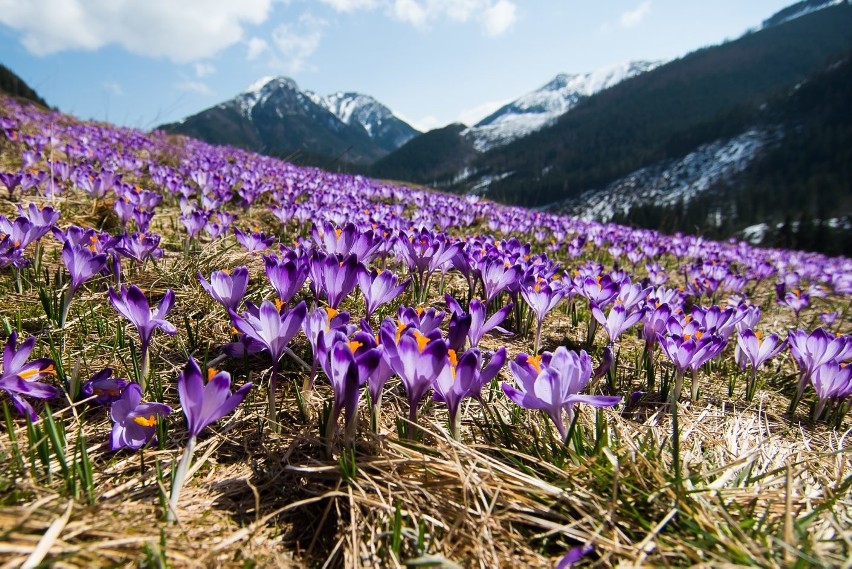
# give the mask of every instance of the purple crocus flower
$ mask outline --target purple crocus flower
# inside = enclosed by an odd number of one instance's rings
[[[380,331],[381,343],[388,355],[388,359],[393,369],[400,377],[405,388],[409,404],[409,420],[408,433],[409,439],[413,434],[413,426],[416,421],[419,402],[423,399],[434,380],[448,363],[446,343],[437,331],[431,336],[427,336],[416,330],[406,329],[398,331],[398,339],[391,330],[392,326],[383,326]]]
[[[357,281],[365,300],[366,308],[366,319],[368,320],[378,307],[389,302],[397,297],[404,291],[411,281],[410,278],[400,282],[397,276],[390,271],[375,269],[371,272],[362,266],[357,275]]]
[[[157,423],[160,418],[168,415],[173,411],[170,407],[161,403],[142,403],[142,389],[137,383],[131,383],[124,390],[120,398],[111,405],[110,416],[113,423],[110,439],[110,447],[114,451],[124,448],[138,450],[144,446],[155,437]]]
[[[77,290],[87,281],[106,267],[107,257],[104,253],[95,253],[91,248],[80,245],[73,245],[67,240],[63,246],[61,257],[70,275],[71,282],[63,297],[59,326],[64,327],[70,307],[71,301]]]
[[[11,201],[15,189],[20,185],[22,178],[22,173],[18,172],[0,172],[0,182],[8,189],[8,196]]]
[[[275,290],[280,300],[285,303],[290,301],[302,287],[308,275],[308,265],[303,259],[294,257],[292,259],[286,256],[280,258],[276,255],[263,256],[264,265],[267,277]]]
[[[586,545],[574,547],[567,552],[557,563],[555,569],[567,569],[571,567],[580,560],[594,552],[594,547],[590,544]]]
[[[220,270],[212,272],[209,283],[199,271],[198,278],[200,283],[207,293],[227,310],[232,310],[236,311],[245,295],[247,289],[249,277],[248,268],[242,266],[229,270]]]
[[[419,332],[424,335],[431,335],[433,331],[438,330],[446,315],[445,313],[434,308],[425,309],[421,306],[413,307],[400,306],[397,313],[398,320],[401,324],[410,325]]]
[[[598,407],[610,407],[615,405],[621,400],[620,396],[580,395],[592,377],[591,357],[583,349],[578,353],[570,351],[565,346],[559,346],[554,353],[545,352],[540,356],[532,356],[520,353],[509,366],[518,384],[517,388],[507,383],[502,384],[503,392],[516,404],[527,409],[544,410],[554,423],[563,440],[567,440],[568,433],[563,422],[563,411],[567,412],[569,423],[573,420],[573,407],[575,403],[585,403]]]
[[[699,330],[694,333],[672,334],[661,338],[660,343],[662,350],[676,367],[675,387],[672,393],[672,401],[676,402],[680,396],[685,371],[690,369],[693,373],[693,380],[691,386],[691,398],[695,401],[698,397],[698,383],[694,373],[708,361],[718,356],[723,350],[727,343],[725,339],[716,334],[706,334]]]
[[[459,439],[460,417],[458,413],[459,406],[463,399],[469,397],[475,398],[482,403],[481,393],[482,387],[493,379],[501,369],[506,360],[506,349],[502,348],[495,352],[486,366],[482,369],[482,357],[480,351],[476,348],[472,348],[458,357],[454,350],[448,350],[448,363],[434,380],[432,385],[434,389],[433,398],[446,404],[448,409],[452,438]]]
[[[311,287],[317,297],[325,296],[330,307],[337,309],[344,298],[352,292],[357,284],[357,276],[360,265],[356,256],[351,254],[344,258],[339,258],[334,255],[324,255],[316,252],[310,259],[310,267]]]
[[[794,312],[797,318],[799,317],[800,311],[810,305],[810,296],[808,292],[803,291],[798,288],[796,288],[785,293],[783,299],[779,299],[779,303],[789,306]]]
[[[424,229],[409,235],[401,234],[395,242],[395,250],[402,260],[410,269],[414,292],[415,300],[420,303],[425,302],[432,274],[454,258],[462,249],[462,242],[453,242],[444,234],[433,235],[430,231]]]
[[[608,315],[604,315],[603,311],[594,303],[591,304],[591,311],[592,315],[604,329],[608,336],[610,345],[614,344],[618,337],[625,331],[640,321],[644,315],[644,310],[635,305],[633,309],[629,311],[628,306],[617,301],[611,307]]]
[[[601,308],[605,307],[617,297],[620,291],[620,287],[619,283],[615,281],[608,275],[593,277],[586,277],[578,288],[576,292]]]
[[[244,232],[235,227],[233,231],[237,241],[241,245],[247,250],[251,252],[256,251],[260,251],[268,249],[275,241],[275,236],[268,236],[264,233],[259,231],[248,232]]]
[[[246,302],[246,311],[239,315],[233,310],[229,311],[234,327],[240,332],[263,346],[270,355],[272,362],[272,370],[268,395],[268,418],[274,423],[277,414],[275,402],[279,362],[282,356],[288,349],[287,345],[300,329],[307,312],[306,304],[302,302],[293,308],[288,310],[279,300],[279,306],[266,299],[259,308],[250,302]]]
[[[818,400],[813,410],[812,421],[817,421],[831,398],[841,401],[852,394],[852,365],[847,364],[836,361],[829,361],[816,368],[811,378],[811,382],[817,394]]]
[[[771,334],[762,339],[759,333],[752,330],[747,330],[737,336],[737,342],[740,349],[738,353],[741,356],[734,358],[743,370],[748,363],[755,370],[760,367],[767,361],[779,353],[786,347],[787,341],[780,341],[779,335]]]
[[[95,397],[92,402],[99,405],[111,404],[119,399],[123,391],[130,382],[127,380],[112,377],[113,372],[112,368],[107,367],[93,375],[89,380],[82,384],[79,392],[86,398]]]
[[[53,359],[41,358],[28,362],[26,361],[35,345],[35,336],[31,336],[17,347],[17,332],[13,331],[6,342],[3,352],[2,372],[0,376],[0,390],[5,391],[10,397],[17,411],[22,415],[27,415],[31,421],[38,421],[38,415],[30,404],[23,397],[31,397],[39,399],[48,399],[58,397],[62,391],[52,385],[37,380],[48,375],[56,375]]]
[[[346,411],[345,427],[348,441],[353,439],[355,434],[358,402],[360,398],[360,390],[377,368],[381,360],[382,349],[371,347],[373,343],[363,336],[369,336],[361,331],[350,341],[340,330],[322,335],[320,342],[326,344],[323,350],[326,356],[322,362],[323,369],[332,385],[334,396],[334,400],[326,425],[326,439],[330,445],[339,415],[342,410]]]
[[[156,329],[162,329],[164,333],[171,335],[176,334],[177,330],[174,325],[165,320],[165,316],[171,309],[175,301],[174,291],[168,289],[155,309],[151,309],[147,299],[142,291],[134,285],[127,288],[122,286],[120,292],[116,292],[111,286],[108,292],[109,298],[114,308],[123,316],[135,326],[140,337],[140,384],[144,389],[150,365],[149,347]]]
[[[230,389],[231,379],[229,372],[220,371],[210,368],[207,373],[207,384],[203,381],[201,369],[196,361],[190,357],[184,370],[178,376],[178,393],[182,408],[187,420],[189,439],[195,439],[204,428],[232,412],[245,398],[252,386],[250,381],[232,394]]]
[[[35,226],[43,230],[42,235],[51,229],[56,223],[60,216],[60,212],[49,206],[40,208],[33,203],[29,203],[26,209],[19,205],[18,210],[19,216],[24,217],[30,221]]]
[[[780,341],[778,334],[771,334],[762,339],[759,333],[751,330],[747,330],[737,336],[737,349],[735,353],[735,359],[742,369],[745,369],[747,364],[751,364],[752,370],[746,390],[746,397],[750,402],[753,398],[756,386],[756,374],[759,367],[782,351],[786,346],[787,340]]]
[[[643,328],[642,332],[645,342],[645,348],[653,363],[653,351],[659,340],[666,331],[666,324],[673,314],[670,305],[664,303],[658,305],[651,310],[647,310],[643,316]]]
[[[184,225],[188,233],[190,239],[196,236],[203,228],[207,222],[207,216],[204,212],[193,210],[181,215],[179,219]]]
[[[486,319],[486,304],[477,298],[473,298],[470,302],[468,308],[470,321],[468,330],[466,334],[472,348],[476,348],[484,335],[494,331],[503,334],[509,334],[508,331],[499,326],[505,319],[511,311],[514,305],[511,302],[495,312],[495,313]],[[460,304],[448,293],[444,297],[451,312],[454,316],[463,317],[466,315]]]
[[[792,414],[797,406],[816,369],[830,361],[844,361],[852,357],[852,337],[845,335],[835,336],[821,327],[809,333],[799,329],[788,333],[788,342],[791,354],[801,370],[796,393],[787,412]]]
[[[543,278],[539,277],[529,282],[522,284],[520,288],[520,294],[535,314],[537,323],[536,332],[534,343],[534,353],[538,353],[540,342],[541,332],[543,321],[546,315],[563,299],[567,292],[564,288],[557,283],[548,283]]]
[[[520,266],[496,260],[486,262],[482,268],[482,277],[486,298],[486,305],[490,304],[495,298],[519,281],[522,273]]]
[[[149,258],[158,259],[164,255],[163,250],[159,246],[160,240],[160,236],[156,234],[137,233],[130,235],[124,235],[115,245],[114,250],[120,254],[141,263]]]
[[[348,223],[342,228],[338,228],[329,222],[324,222],[321,229],[315,225],[312,230],[312,236],[318,247],[322,248],[326,253],[344,256],[353,254],[358,258],[359,262],[368,263],[375,257],[378,250],[382,245],[382,241],[374,236],[372,231],[361,232],[353,223]]]

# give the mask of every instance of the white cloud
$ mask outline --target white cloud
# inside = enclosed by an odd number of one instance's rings
[[[434,116],[428,115],[419,119],[411,121],[403,119],[420,132],[427,132],[436,128],[442,127],[448,124],[446,121],[443,121]]]
[[[252,37],[246,42],[248,49],[246,57],[248,61],[253,61],[259,57],[269,49],[269,46],[266,40],[256,37]]]
[[[273,0],[243,0],[236,2],[229,0],[141,0],[0,0],[0,22],[22,33],[21,42],[27,50],[36,55],[45,55],[67,50],[95,50],[110,44],[118,44],[128,51],[143,56],[167,58],[177,63],[186,63],[209,57],[241,40],[245,25],[259,24],[267,20]]]
[[[272,41],[278,52],[285,60],[283,64],[291,73],[296,73],[306,68],[306,61],[318,48],[323,35],[323,29],[326,25],[326,21],[304,13],[295,24],[281,24],[272,31]]]
[[[427,14],[421,5],[415,0],[395,0],[393,7],[393,13],[395,17],[401,21],[409,23],[417,27],[421,27],[425,25],[427,18]]]
[[[208,95],[212,94],[211,89],[204,83],[200,81],[186,80],[178,83],[174,86],[181,91],[204,95]]]
[[[474,125],[511,101],[511,99],[505,99],[507,100],[495,101],[489,101],[468,109],[461,111],[458,116],[457,120],[469,126]]]
[[[487,8],[484,13],[484,19],[483,24],[486,34],[492,37],[500,36],[509,29],[514,23],[516,19],[516,9],[515,5],[507,0],[499,0],[497,3]]]
[[[361,9],[373,9],[382,6],[391,17],[399,21],[410,24],[418,28],[425,29],[442,21],[461,23],[475,22],[481,25],[485,34],[494,37],[501,35],[511,27],[516,20],[517,5],[511,0],[320,0],[340,12],[351,12]]]
[[[121,96],[125,94],[120,84],[114,81],[105,81],[101,83],[102,88],[116,96]]]
[[[379,4],[378,0],[319,0],[324,4],[328,5],[338,12],[352,12],[359,9],[371,9],[376,8]]]
[[[216,72],[216,68],[212,64],[206,63],[195,63],[194,68],[196,77],[201,78],[214,74]]]
[[[634,27],[640,24],[649,12],[651,7],[651,0],[645,0],[635,8],[621,14],[619,20],[621,27],[626,28]]]

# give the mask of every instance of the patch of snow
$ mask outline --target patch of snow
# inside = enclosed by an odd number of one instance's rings
[[[494,182],[502,180],[512,175],[514,172],[510,171],[492,176],[484,176],[478,180],[476,184],[469,189],[468,193],[472,195],[484,195],[488,193],[490,189],[490,185]]]
[[[682,201],[686,203],[718,182],[728,179],[746,168],[764,146],[781,134],[776,131],[752,129],[729,140],[720,140],[700,146],[694,151],[679,159],[666,161],[643,168],[609,184],[605,189],[587,191],[577,198],[548,206],[547,209],[568,213],[589,220],[609,221],[616,213],[626,214],[633,206],[647,204],[670,206]]]
[[[769,229],[769,225],[765,223],[761,223],[747,227],[740,232],[742,239],[754,245],[760,244],[763,240],[766,233]]]
[[[274,76],[265,76],[250,84],[243,93],[246,94],[258,93],[270,82],[277,78]]]

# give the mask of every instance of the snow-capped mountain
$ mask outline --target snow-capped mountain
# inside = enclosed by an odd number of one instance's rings
[[[475,148],[482,152],[508,143],[551,124],[585,98],[625,80],[658,67],[663,62],[635,61],[616,65],[581,74],[560,74],[540,88],[524,95],[499,109],[472,127],[463,132],[464,136],[473,142]]]
[[[268,154],[283,156],[306,163],[329,165],[338,161],[367,164],[381,158],[415,135],[416,131],[398,118],[386,107],[371,97],[357,94],[342,94],[323,97],[301,89],[294,80],[286,77],[263,77],[235,97],[181,121],[160,127],[167,131],[188,135],[214,143],[233,145]]]
[[[360,125],[374,141],[389,152],[395,150],[416,136],[419,132],[394,114],[391,110],[371,96],[352,92],[339,92],[326,96],[322,96],[312,92],[306,92],[313,102],[323,107],[336,116],[344,123],[351,126]]]

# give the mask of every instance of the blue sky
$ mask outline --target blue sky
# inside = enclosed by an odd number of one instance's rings
[[[236,95],[264,75],[284,75],[294,78],[302,88],[326,95],[340,90],[369,93],[418,128],[431,128],[458,121],[471,124],[515,97],[541,86],[559,72],[580,73],[631,60],[673,59],[703,46],[738,37],[793,0],[720,0],[709,2],[669,0],[190,0],[0,0],[0,61],[20,75],[52,105],[76,115],[146,129],[190,115]]]

